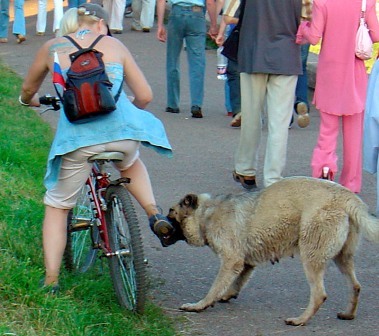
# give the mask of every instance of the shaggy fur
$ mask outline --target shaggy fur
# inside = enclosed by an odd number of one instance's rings
[[[259,192],[239,195],[228,195],[213,197],[207,194],[196,195],[192,194],[187,195],[176,205],[170,209],[168,217],[176,229],[175,236],[171,237],[170,245],[183,238],[189,245],[200,246],[208,245],[222,260],[219,272],[207,295],[197,303],[182,305],[181,310],[199,312],[219,301],[227,301],[237,296],[250,277],[256,265],[268,261],[275,262],[284,257],[299,254],[310,288],[310,300],[307,308],[299,317],[285,319],[286,323],[292,325],[304,325],[316,313],[327,297],[324,286],[324,275],[327,262],[333,260],[341,272],[347,277],[350,291],[350,299],[346,311],[338,314],[338,318],[349,320],[355,318],[360,288],[354,269],[354,257],[360,234],[372,241],[379,243],[379,220],[368,213],[367,207],[360,198],[342,186],[329,181],[303,177],[296,177],[284,179]]]

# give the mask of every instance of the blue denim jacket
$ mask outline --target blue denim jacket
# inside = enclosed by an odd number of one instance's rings
[[[122,92],[117,103],[117,109],[108,115],[102,116],[90,122],[81,124],[73,124],[69,122],[62,111],[60,115],[55,136],[49,153],[47,171],[45,178],[45,187],[49,189],[57,182],[60,169],[62,155],[74,151],[79,148],[104,143],[128,139],[139,141],[144,145],[153,149],[159,153],[172,158],[172,149],[168,139],[162,122],[149,112],[139,109],[132,104],[124,92]],[[107,74],[110,80],[113,84],[112,91],[115,96],[123,79],[123,68],[121,64],[113,63],[107,63],[106,68]]]

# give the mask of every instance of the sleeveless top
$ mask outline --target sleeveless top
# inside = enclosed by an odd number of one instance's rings
[[[61,159],[64,154],[71,152],[83,147],[116,141],[125,140],[134,140],[140,142],[144,145],[153,149],[157,152],[168,157],[172,157],[172,149],[168,139],[162,122],[149,112],[138,108],[130,101],[123,90],[117,102],[117,107],[115,111],[83,124],[73,124],[69,122],[62,111],[61,111],[55,136],[49,152],[47,170],[44,182],[46,188],[48,189],[55,185],[58,179],[61,163]],[[113,85],[112,90],[115,96],[123,80],[123,68],[121,64],[117,63],[105,63],[106,71],[109,78]],[[65,77],[67,70],[62,72]]]

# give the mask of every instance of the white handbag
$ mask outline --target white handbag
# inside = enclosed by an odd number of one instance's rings
[[[356,57],[357,57],[363,60],[367,60],[371,58],[372,57],[373,47],[373,43],[369,34],[369,30],[366,23],[365,19],[366,5],[366,0],[362,0],[362,4],[361,15],[358,30],[356,36],[356,42],[355,53]]]

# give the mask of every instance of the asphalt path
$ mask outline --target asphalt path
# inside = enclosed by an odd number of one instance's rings
[[[269,263],[257,267],[255,274],[238,299],[226,304],[218,304],[201,313],[183,313],[177,309],[182,304],[199,300],[207,293],[217,273],[219,261],[209,248],[193,248],[181,242],[164,249],[148,227],[147,219],[137,204],[141,225],[145,227],[143,234],[146,255],[149,261],[149,272],[151,279],[150,295],[153,301],[177,321],[178,334],[185,335],[231,336],[266,335],[379,335],[378,315],[379,311],[379,274],[378,247],[363,240],[356,259],[356,272],[362,286],[361,301],[356,319],[352,321],[339,321],[335,315],[347,305],[347,288],[343,277],[332,263],[328,268],[325,283],[328,299],[306,327],[293,327],[284,325],[284,318],[300,315],[308,303],[309,289],[298,257],[283,260],[273,266]],[[179,114],[170,114],[163,112],[166,104],[165,67],[165,45],[156,40],[154,28],[151,33],[139,33],[130,31],[131,19],[124,20],[124,33],[116,36],[129,48],[151,85],[154,93],[154,99],[148,109],[164,122],[175,156],[171,159],[164,158],[149,149],[141,149],[142,158],[148,168],[158,202],[166,214],[170,206],[186,194],[207,192],[212,194],[237,193],[243,192],[242,187],[233,181],[232,176],[234,152],[239,138],[239,130],[228,127],[231,118],[225,115],[223,82],[216,78],[216,50],[207,50],[207,61],[204,110],[204,119],[191,119],[186,56],[184,50],[182,57],[181,104]],[[35,35],[36,1],[26,0],[25,7],[27,18],[27,41],[19,46],[11,36],[9,43],[0,45],[0,58],[20,75],[24,76],[39,46],[54,35],[50,33],[53,12],[49,12],[47,35],[42,37]],[[317,110],[311,109],[311,125],[305,129],[298,128],[296,122],[290,131],[287,164],[284,176],[310,176],[310,159],[317,136],[319,120]],[[364,181],[361,198],[368,203],[371,211],[375,211],[376,193],[376,178],[364,172]],[[57,118],[56,112],[48,112],[41,116],[54,128]],[[41,89],[41,94],[54,93],[49,77]],[[262,169],[257,174],[258,185],[262,186]],[[261,168],[266,136],[264,136],[260,158]],[[49,9],[53,1],[49,0]]]

